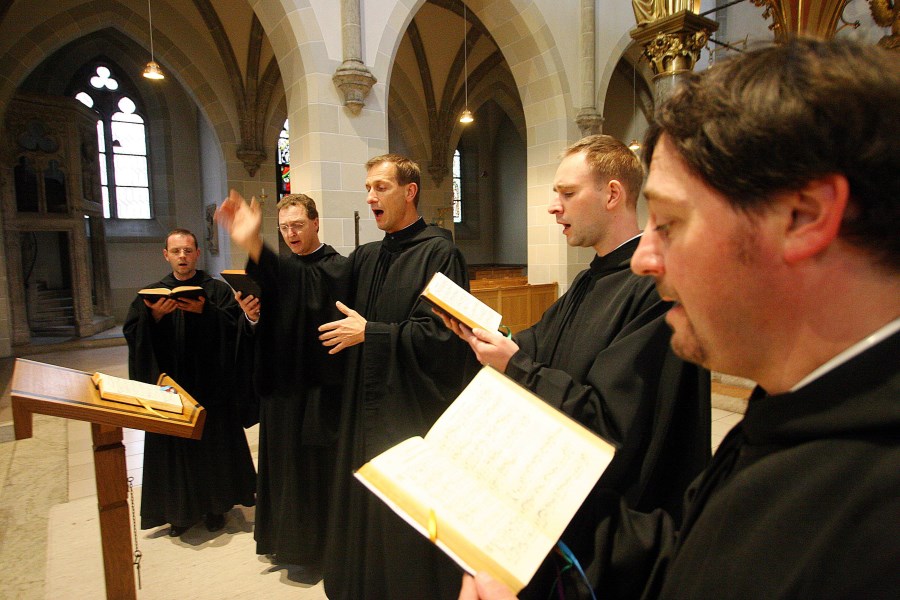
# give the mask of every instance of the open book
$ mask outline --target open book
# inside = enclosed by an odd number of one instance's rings
[[[155,385],[96,372],[91,376],[103,399],[142,406],[152,412],[161,411],[182,414],[184,409],[182,399],[179,393],[170,386]]]
[[[489,331],[498,331],[502,321],[502,315],[471,294],[440,272],[436,272],[421,294],[423,298],[439,309],[471,328],[480,328]]]
[[[171,289],[165,288],[145,288],[138,291],[138,294],[152,303],[154,303],[163,297],[172,299],[185,298],[196,299],[205,295],[203,288],[199,286],[179,286]]]
[[[245,270],[223,270],[220,274],[227,283],[231,286],[233,290],[241,292],[244,298],[251,295],[259,299],[261,298],[261,289],[258,283],[247,274]]]
[[[410,438],[377,456],[356,471],[356,477],[418,531],[431,539],[468,572],[485,571],[517,592],[528,583],[612,459],[614,447],[491,367],[484,367],[423,438]]]

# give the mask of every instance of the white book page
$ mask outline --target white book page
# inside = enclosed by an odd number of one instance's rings
[[[528,581],[556,540],[548,536],[530,520],[523,520],[516,506],[506,496],[484,486],[484,483],[418,438],[412,438],[394,447],[370,461],[378,471],[388,474],[393,483],[428,506],[433,513],[438,542],[442,541],[442,530],[449,525],[475,546],[494,558],[521,581]],[[429,533],[421,524],[405,515],[393,502],[387,501],[388,505],[428,538]],[[450,554],[466,571],[473,572],[473,568],[450,550]],[[383,500],[385,495],[376,492]]]
[[[474,472],[484,485],[513,504],[518,512],[533,520],[534,526],[556,541],[613,457],[614,451],[612,446],[548,405],[528,391],[487,366],[473,380],[429,431],[425,439],[462,468]]]
[[[430,508],[436,526],[438,543],[442,539],[441,530],[447,523],[462,537],[494,559],[521,582],[528,582],[613,457],[613,447],[549,406],[534,395],[489,367],[483,369],[423,438],[408,439],[371,460],[371,465],[410,497]],[[387,503],[422,533],[428,535],[421,523],[406,515],[392,502]],[[449,552],[467,571],[471,568]]]
[[[105,374],[99,373],[101,394],[105,392],[140,398],[148,401],[170,406],[177,412],[181,412],[183,408],[180,394],[165,391],[157,385],[121,378]]]
[[[426,291],[446,304],[454,308],[459,312],[481,327],[489,331],[495,331],[499,329],[503,317],[497,312],[438,271],[427,286]]]

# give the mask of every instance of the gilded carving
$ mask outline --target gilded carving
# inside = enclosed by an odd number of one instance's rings
[[[709,38],[707,31],[702,30],[691,33],[660,33],[644,47],[644,56],[652,63],[654,72],[658,74],[692,70],[694,65],[699,58],[701,50],[706,46]]]
[[[804,5],[804,0],[751,0],[754,5],[764,8],[762,18],[767,20],[771,17],[773,21],[769,28],[774,32],[776,41],[784,41],[789,35],[803,35],[826,39],[833,37],[839,23],[842,14],[849,0],[822,0]]]
[[[882,38],[877,45],[890,49],[900,49],[900,1],[894,0],[869,0],[870,11],[877,25],[891,28],[891,34]]]
[[[638,26],[658,20],[675,14],[684,10],[697,13],[700,6],[700,0],[632,0],[632,4],[636,22]]]

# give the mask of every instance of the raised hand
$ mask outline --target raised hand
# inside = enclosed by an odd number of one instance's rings
[[[229,195],[217,209],[215,215],[215,220],[228,230],[233,241],[239,246],[248,252],[249,256],[254,262],[258,261],[263,245],[263,241],[260,235],[262,220],[262,210],[254,196],[248,206],[246,201],[236,190],[232,189]]]

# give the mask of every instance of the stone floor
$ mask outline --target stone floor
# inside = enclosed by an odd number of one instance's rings
[[[36,415],[33,439],[0,444],[0,573],[0,598],[35,599],[92,599],[104,597],[103,577],[89,424]],[[157,599],[170,598],[224,599],[229,598],[291,598],[299,600],[325,600],[322,583],[311,584],[303,572],[272,565],[256,554],[252,534],[254,509],[238,507],[229,512],[226,529],[213,534],[197,525],[180,538],[168,538],[166,527],[138,532],[137,544],[143,554],[141,571],[142,587],[137,598]],[[47,346],[48,352],[30,355],[26,358],[88,371],[98,370],[114,375],[127,376],[127,349],[120,344],[104,347]],[[741,382],[714,380],[713,416],[711,445],[714,449],[728,430],[740,419],[748,390]],[[144,432],[125,429],[126,465],[135,487],[135,503],[139,506]],[[9,402],[9,381],[14,359],[0,359],[0,442],[11,437]],[[246,431],[255,461],[257,449],[257,430],[253,428]]]

